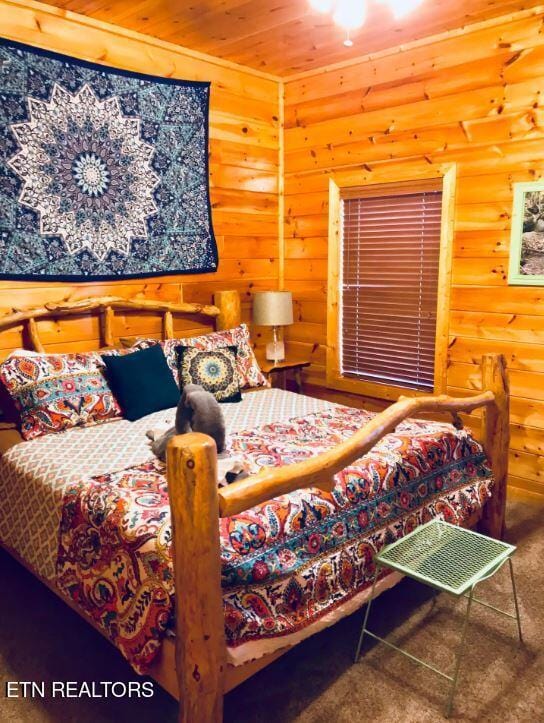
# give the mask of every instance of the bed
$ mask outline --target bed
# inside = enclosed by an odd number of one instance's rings
[[[482,360],[482,393],[462,399],[438,396],[404,398],[378,415],[277,389],[256,390],[244,395],[242,403],[223,406],[229,434],[229,453],[242,456],[251,476],[218,489],[216,448],[210,437],[193,433],[174,437],[168,449],[166,467],[152,456],[145,430],[171,422],[174,410],[166,410],[132,423],[120,420],[18,443],[0,429],[0,538],[2,545],[116,645],[137,671],[148,673],[180,701],[180,721],[220,721],[224,694],[298,642],[360,607],[368,597],[374,551],[437,514],[463,526],[480,524],[488,534],[503,536],[508,438],[508,388],[503,358],[492,354]],[[116,309],[139,308],[163,315],[163,338],[173,338],[173,314],[198,315],[214,319],[219,330],[234,327],[240,322],[240,300],[236,292],[218,292],[213,306],[104,298],[19,310],[0,319],[0,330],[24,324],[33,349],[41,350],[38,320],[99,312],[104,346],[114,346],[113,317]],[[483,409],[483,448],[462,425],[458,413]],[[428,412],[453,415],[453,423],[413,419]],[[390,574],[379,580],[380,591],[396,583],[399,578]],[[175,606],[174,590],[184,591]]]

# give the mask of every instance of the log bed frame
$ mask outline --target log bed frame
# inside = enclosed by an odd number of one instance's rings
[[[488,353],[482,360],[482,393],[467,397],[431,396],[403,397],[379,414],[350,438],[324,453],[302,462],[275,469],[271,468],[221,489],[217,487],[215,442],[209,437],[195,433],[178,436],[172,439],[167,451],[167,477],[172,519],[175,589],[191,591],[176,610],[175,642],[167,637],[149,674],[179,701],[179,721],[185,723],[217,723],[222,720],[223,695],[284,653],[288,647],[237,667],[227,664],[220,572],[220,545],[218,519],[240,513],[273,497],[310,486],[332,489],[334,475],[366,453],[384,436],[395,429],[402,420],[423,413],[451,414],[456,424],[462,424],[458,413],[483,408],[483,444],[490,459],[496,483],[492,497],[486,504],[479,522],[484,532],[500,539],[504,531],[509,435],[509,393],[504,356]],[[45,351],[39,336],[38,321],[86,314],[94,311],[100,314],[101,347],[110,347],[115,344],[114,329],[115,309],[162,314],[162,338],[174,338],[173,314],[204,316],[214,320],[218,330],[236,327],[241,321],[240,297],[237,291],[220,291],[214,295],[215,305],[164,302],[144,299],[124,299],[112,296],[54,303],[31,309],[16,309],[0,318],[0,331],[20,327],[32,350]],[[87,620],[86,616],[61,595],[62,599]],[[50,582],[43,580],[58,595],[58,591]],[[6,549],[25,565],[15,551]]]

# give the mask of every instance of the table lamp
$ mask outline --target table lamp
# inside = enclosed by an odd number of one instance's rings
[[[281,361],[285,359],[285,354],[284,343],[278,339],[278,327],[288,325],[293,323],[292,295],[290,291],[267,291],[263,292],[256,292],[253,296],[253,320],[255,325],[260,326],[273,326],[273,342],[266,345],[266,359],[276,362]]]

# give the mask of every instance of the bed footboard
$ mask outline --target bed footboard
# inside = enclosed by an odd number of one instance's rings
[[[198,433],[175,437],[168,447],[167,472],[172,515],[175,579],[176,590],[182,591],[181,601],[176,610],[176,664],[180,698],[179,721],[185,723],[217,723],[222,720],[222,704],[226,659],[226,648],[220,579],[220,549],[218,518],[234,515],[272,498],[308,486],[330,487],[335,474],[369,451],[378,441],[405,419],[426,412],[457,414],[483,408],[483,443],[490,458],[496,482],[492,497],[486,505],[483,522],[485,532],[499,538],[504,530],[509,431],[509,393],[504,356],[489,354],[482,359],[482,393],[457,399],[444,395],[403,398],[376,416],[352,437],[323,453],[302,462],[278,468],[264,469],[260,473],[218,490],[216,476],[216,450],[212,439]]]

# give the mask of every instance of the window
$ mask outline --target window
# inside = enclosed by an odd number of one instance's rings
[[[339,305],[340,317],[338,326],[339,358],[339,372],[342,377],[422,391],[432,391],[434,387],[438,289],[442,218],[442,179],[433,179],[409,184],[389,184],[342,192],[340,204]]]

